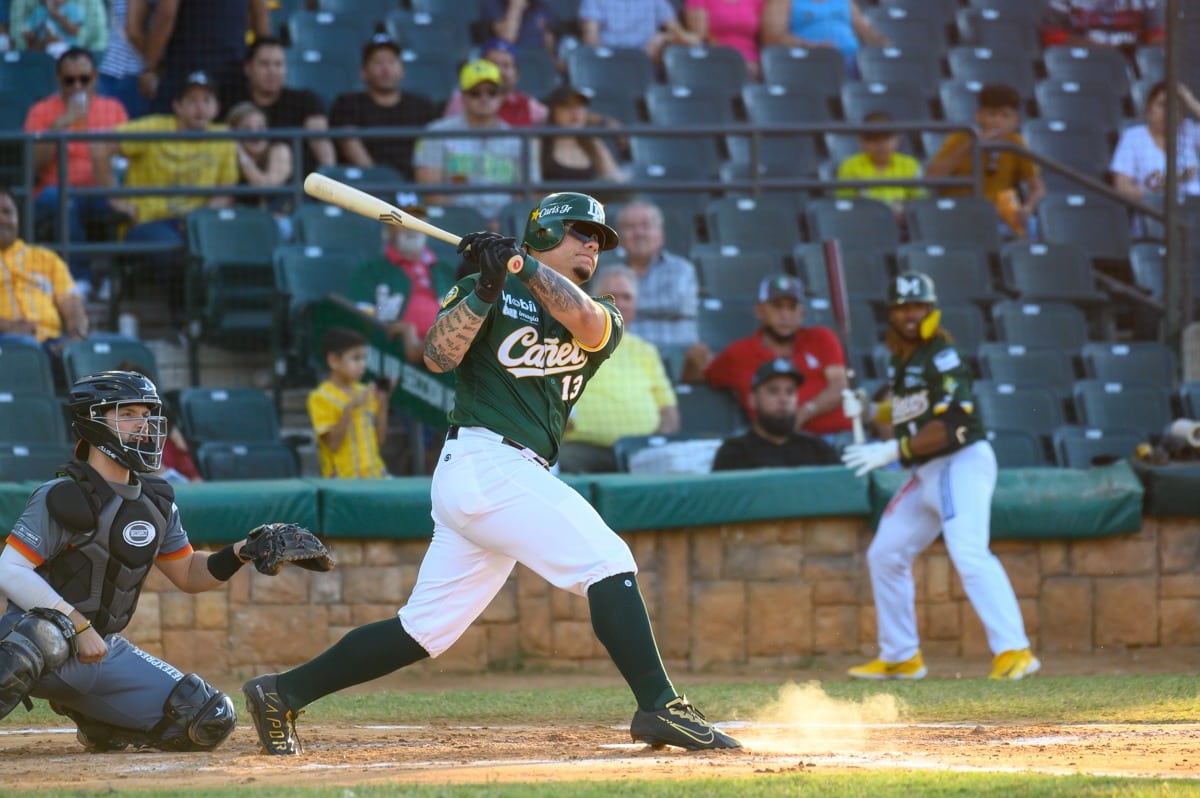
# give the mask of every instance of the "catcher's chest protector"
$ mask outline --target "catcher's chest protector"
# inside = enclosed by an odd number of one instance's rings
[[[79,534],[74,544],[42,564],[36,570],[63,598],[89,619],[101,635],[118,632],[127,626],[136,608],[142,587],[158,554],[171,512],[174,491],[164,480],[141,476],[142,490],[138,500],[127,500],[118,495],[95,470],[83,463],[72,462],[66,469],[71,478],[56,485],[47,495],[47,505],[52,517],[66,528]],[[81,528],[89,513],[93,521],[90,529]]]

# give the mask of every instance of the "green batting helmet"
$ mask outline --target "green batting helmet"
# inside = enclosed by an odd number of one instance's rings
[[[547,195],[530,214],[524,234],[523,244],[533,251],[546,251],[558,245],[565,235],[564,223],[571,221],[575,227],[597,234],[601,251],[614,249],[619,243],[618,233],[606,224],[603,205],[594,198],[586,194],[571,192],[561,192]]]
[[[888,289],[887,301],[889,307],[911,303],[920,303],[937,304],[937,299],[934,281],[926,274],[914,271],[909,271],[898,274]]]

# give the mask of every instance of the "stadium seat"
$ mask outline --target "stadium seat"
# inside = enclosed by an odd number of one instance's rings
[[[1166,246],[1155,241],[1134,242],[1130,250],[1130,260],[1136,284],[1140,287],[1146,289],[1152,298],[1161,301],[1164,295],[1164,266],[1166,255]]]
[[[62,349],[62,359],[67,385],[72,384],[81,377],[97,372],[116,369],[123,362],[135,363],[147,372],[153,382],[160,383],[156,358],[152,350],[140,340],[118,336],[93,337],[78,341],[69,341]]]
[[[739,96],[748,79],[746,62],[741,53],[732,47],[716,45],[700,47],[670,46],[664,49],[662,57],[666,80],[668,85],[685,87],[696,93],[703,93],[724,101],[727,105]]]
[[[461,65],[461,58],[457,52],[427,51],[420,52],[410,49],[404,49],[401,54],[405,72],[403,85],[405,90],[424,95],[440,108],[445,105],[458,83],[456,76]]]
[[[919,85],[904,83],[889,83],[858,81],[848,81],[842,85],[840,94],[844,116],[847,122],[861,123],[868,114],[876,112],[887,112],[895,121],[923,121],[932,119],[929,93]]]
[[[0,54],[0,91],[10,91],[25,99],[23,105],[25,109],[44,97],[58,92],[56,59],[44,52],[36,50],[8,50]]]
[[[777,84],[752,84],[744,86],[741,96],[749,121],[759,125],[780,125],[798,122],[814,123],[832,121],[832,116],[826,99],[818,94],[798,92]],[[759,139],[759,162],[766,167],[768,175],[815,175],[819,159],[816,136],[811,134],[787,133],[763,134]],[[736,163],[750,163],[752,142],[749,136],[726,135],[725,139],[731,160]]]
[[[823,91],[827,100],[838,100],[841,85],[847,80],[845,59],[836,48],[818,47],[806,48],[802,47],[768,46],[761,49],[761,66],[764,83],[782,85],[791,91],[806,92]]]
[[[795,215],[793,206],[782,202],[762,199],[724,197],[710,200],[704,210],[709,240],[719,245],[733,245],[743,252],[762,250],[772,251],[785,254],[790,252],[800,238],[799,218]]]
[[[27,393],[0,393],[0,443],[17,444],[51,443],[56,444],[69,443],[63,406],[55,396],[25,392]]]
[[[1035,25],[1039,23],[1049,5],[1050,0],[967,0],[966,5],[973,8],[1001,10],[1012,15],[1026,25]]]
[[[421,12],[432,15],[447,14],[455,14],[459,20],[474,20],[478,18],[478,12],[482,6],[482,0],[407,0],[407,5],[414,11]],[[549,5],[556,8],[562,18],[568,16],[560,10],[573,4],[574,11],[578,10],[579,0],[567,0],[567,2],[552,2],[548,0],[543,0],[543,4]]]
[[[1179,368],[1172,350],[1163,344],[1149,341],[1134,341],[1117,343],[1090,342],[1084,345],[1080,351],[1085,376],[1091,379],[1128,384],[1147,383],[1163,386],[1172,391],[1179,382]]]
[[[978,380],[972,385],[981,419],[987,428],[1026,430],[1048,441],[1055,429],[1064,423],[1061,403],[1049,388],[1033,385],[1025,385],[987,380]]]
[[[720,155],[716,139],[711,136],[656,136],[634,135],[630,137],[633,170],[638,179],[671,181],[681,180],[716,181],[719,175]]]
[[[849,297],[870,302],[882,302],[885,298],[888,279],[888,268],[885,254],[881,251],[842,249],[843,275]],[[809,295],[829,299],[831,295],[828,280],[823,245],[818,242],[798,244],[792,251],[794,263]]]
[[[1115,86],[1095,78],[1085,82],[1052,78],[1037,81],[1034,91],[1041,119],[1060,121],[1100,130],[1113,138],[1120,128],[1124,117],[1122,95]]]
[[[468,60],[472,46],[470,29],[457,15],[428,13],[397,8],[387,13],[385,25],[387,32],[402,45],[403,49],[422,54],[431,53],[461,61]]]
[[[749,336],[758,326],[754,311],[754,305],[757,298],[725,299],[709,297],[700,299],[697,322],[700,339],[715,355],[735,340]]]
[[[747,425],[747,420],[737,399],[731,391],[713,388],[705,384],[685,384],[675,386],[681,422],[680,434],[693,438],[726,438],[743,431]]]
[[[375,21],[367,14],[354,13],[337,15],[323,11],[300,10],[292,13],[285,24],[290,45],[327,53],[351,52],[357,54],[375,30]]]
[[[514,237],[519,241],[523,239],[528,220],[537,203],[531,200],[515,199],[505,204],[498,215],[500,226],[500,231],[505,235]],[[469,229],[485,229],[481,227]],[[447,227],[445,229],[459,229]]]
[[[889,206],[877,200],[859,197],[855,198],[815,199],[806,205],[806,222],[809,241],[819,242],[829,239],[839,239],[843,252],[856,249],[865,249],[886,254],[893,253],[900,242],[900,233],[894,216]]]
[[[1081,246],[1093,260],[1128,261],[1131,242],[1127,214],[1124,208],[1112,202],[1085,195],[1048,192],[1039,205],[1037,213],[1040,221],[1040,234],[1043,241],[1050,244],[1071,243]]]
[[[1109,296],[1097,288],[1092,264],[1084,251],[1073,244],[1042,244],[1014,241],[1005,245],[1001,252],[1001,269],[1005,284],[1021,301],[1064,301],[1078,305],[1086,311],[1097,312],[1110,301]]]
[[[950,75],[955,78],[987,84],[1004,84],[1014,88],[1025,102],[1033,99],[1036,77],[1032,61],[1024,54],[1019,51],[997,47],[960,45],[950,48],[948,55]]]
[[[1134,57],[1139,79],[1155,82],[1163,80],[1165,76],[1165,47],[1161,45],[1140,46],[1135,50]]]
[[[864,7],[864,14],[873,26],[894,46],[901,48],[921,48],[933,52],[940,57],[946,47],[946,30],[941,20],[927,14],[912,13],[909,9],[893,5]]]
[[[0,444],[0,482],[32,481],[44,482],[54,478],[60,468],[73,457],[73,445],[54,441],[40,443],[8,443]]]
[[[1111,150],[1106,132],[1100,127],[1055,119],[1032,119],[1024,122],[1021,131],[1030,150],[1081,172],[1097,180],[1103,181],[1108,168]],[[1051,192],[1074,192],[1082,194],[1090,193],[1072,178],[1042,167],[1041,175],[1047,190]]]
[[[975,114],[978,109],[978,94],[983,85],[982,81],[957,78],[950,78],[940,81],[938,88],[938,95],[944,120],[948,122],[956,122],[969,125],[975,125]]]
[[[1042,442],[1038,435],[1023,429],[987,429],[986,436],[994,451],[999,469],[1043,467],[1047,465],[1045,450]]]
[[[315,383],[320,364],[313,363],[314,345],[309,314],[310,306],[329,294],[344,294],[353,272],[364,260],[354,252],[329,250],[313,245],[290,245],[278,247],[274,255],[276,297],[275,301],[276,319],[272,329],[273,336],[272,349],[276,365],[275,372],[277,379],[288,377],[293,381],[304,380]]]
[[[518,90],[536,98],[545,98],[561,81],[552,55],[545,48],[529,47],[518,47],[516,60],[519,68]]]
[[[54,395],[55,389],[49,356],[41,346],[30,342],[14,339],[0,342],[0,393],[27,392]]]
[[[656,84],[647,88],[644,98],[650,123],[666,127],[686,127],[692,125],[707,125],[729,123],[735,121],[730,99],[718,93],[701,92],[688,87]]]
[[[318,247],[324,250],[353,252],[362,260],[382,253],[383,242],[381,225],[377,222],[328,203],[303,203],[293,214],[297,242],[304,245]]]
[[[699,274],[703,293],[707,296],[727,300],[745,300],[752,301],[756,299],[759,285],[764,278],[780,274],[784,271],[784,259],[780,253],[763,250],[727,253],[715,252],[700,254],[693,251],[692,260]]]
[[[1185,382],[1180,386],[1179,393],[1180,404],[1183,411],[1184,417],[1196,420],[1200,420],[1200,380],[1193,380]]]
[[[951,248],[940,245],[911,242],[900,247],[896,254],[901,271],[917,271],[929,275],[934,281],[940,302],[973,302],[989,306],[1000,298],[993,284],[988,253],[984,248]]]
[[[472,207],[460,205],[431,205],[427,207],[427,220],[443,229],[464,233],[485,230],[488,222],[479,211]],[[456,252],[456,245],[430,237],[427,240],[427,246],[440,258],[452,262],[458,262],[461,258]],[[524,223],[530,210],[527,204],[523,210],[524,215],[521,219],[521,226],[515,237],[519,240],[523,237]]]
[[[1011,53],[1031,62],[1038,56],[1040,45],[1036,23],[1026,18],[1023,12],[1017,9],[1015,4],[997,3],[989,8],[972,7],[960,9],[956,14],[956,24],[959,41],[968,46],[988,48],[998,52]]]
[[[1123,383],[1086,379],[1075,382],[1073,393],[1076,416],[1080,424],[1107,430],[1131,430],[1136,432],[1145,440],[1158,441],[1172,418],[1170,394],[1166,386],[1148,383]]]
[[[218,481],[254,479],[292,479],[300,476],[300,469],[294,451],[282,442],[259,442],[251,444],[224,442],[208,442],[200,444],[196,450],[196,464],[206,480]]]
[[[958,0],[880,0],[879,5],[885,8],[895,8],[904,10],[909,16],[923,17],[941,27],[941,39],[945,41],[949,32],[955,25],[955,15],[960,5]]]
[[[189,440],[198,443],[218,442],[248,444],[272,443],[280,440],[279,425],[274,404],[266,393],[252,388],[193,388],[185,388],[180,394],[179,407],[184,431]]]
[[[994,206],[990,201],[981,197],[957,197],[923,198],[911,200],[905,205],[905,213],[910,239],[921,243],[941,245],[948,248],[971,247],[994,253],[1000,250],[999,219]]]
[[[349,183],[369,193],[385,197],[406,188],[410,185],[398,170],[388,165],[376,165],[368,167],[361,167],[341,164],[319,166],[317,171],[338,181]]]
[[[1024,345],[995,342],[984,342],[978,347],[977,356],[982,377],[996,382],[1038,386],[1050,389],[1060,402],[1067,403],[1071,398],[1076,376],[1071,353],[1051,346]]]
[[[290,48],[287,59],[287,84],[292,87],[310,89],[318,95],[327,109],[337,96],[359,85],[359,70],[358,59],[346,57],[346,51],[325,52],[311,47]]]
[[[1108,47],[1083,47],[1061,45],[1046,47],[1042,52],[1042,58],[1049,78],[1080,83],[1097,82],[1116,92],[1120,99],[1129,97],[1131,84],[1129,63],[1120,49]]]
[[[1052,439],[1056,462],[1061,468],[1086,469],[1133,457],[1138,445],[1145,440],[1136,432],[1123,430],[1106,430],[1093,427],[1065,425],[1053,431]]]
[[[656,447],[677,442],[696,440],[697,436],[682,433],[667,435],[660,434],[625,436],[618,439],[612,446],[618,472],[625,473],[630,472],[630,458],[643,449]]]
[[[977,305],[966,302],[955,303],[942,301],[939,306],[941,313],[941,326],[953,337],[956,349],[974,365],[977,351],[981,344],[988,340],[987,324],[983,311]]]
[[[942,77],[940,57],[938,51],[925,47],[917,48],[909,47],[901,48],[894,45],[882,46],[865,46],[860,48],[857,55],[857,62],[861,79],[868,82],[913,84],[923,88],[928,98],[932,98],[934,91]]]
[[[632,97],[643,97],[646,89],[655,82],[654,65],[645,51],[640,49],[597,47],[582,45],[569,51],[566,56],[567,74],[572,85],[588,92],[593,96],[618,95]]]
[[[1050,345],[1073,353],[1080,350],[1089,337],[1088,323],[1083,311],[1075,305],[1063,302],[1050,302],[1036,303],[1011,300],[1003,300],[992,305],[992,315],[998,339],[1006,343],[1029,346]]]
[[[326,12],[336,17],[354,15],[368,20],[375,24],[382,24],[390,12],[398,8],[401,4],[396,0],[317,0],[317,11]]]

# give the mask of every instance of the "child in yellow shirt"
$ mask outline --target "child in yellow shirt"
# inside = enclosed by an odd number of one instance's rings
[[[336,327],[327,331],[321,341],[321,351],[331,376],[308,395],[307,407],[317,439],[321,472],[322,477],[351,478],[381,478],[389,476],[380,454],[380,447],[387,436],[387,408],[392,386],[382,387],[378,384],[366,385],[360,382],[366,370],[367,340],[354,330]]]
[[[920,162],[912,156],[898,152],[899,137],[896,133],[886,130],[863,132],[859,136],[859,143],[862,151],[846,159],[839,165],[837,176],[838,180],[873,180],[890,178],[905,179],[915,179],[921,176]],[[845,197],[859,195],[882,201],[891,207],[898,221],[902,221],[904,204],[907,200],[925,196],[926,192],[919,186],[884,186],[864,188],[841,188],[836,195]],[[885,125],[893,120],[886,112],[877,111],[867,114],[863,119],[864,124],[873,124]]]

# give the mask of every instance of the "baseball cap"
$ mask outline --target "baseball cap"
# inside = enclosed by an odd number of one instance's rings
[[[469,91],[481,83],[489,82],[499,85],[501,81],[501,77],[498,67],[492,62],[485,59],[476,59],[463,66],[460,72],[460,87],[462,91]]]
[[[392,50],[398,57],[401,53],[401,48],[398,42],[386,33],[380,32],[374,34],[363,46],[361,52],[361,61],[364,65],[370,57],[376,50],[384,48]]]
[[[805,295],[804,286],[800,279],[791,275],[782,274],[764,278],[760,285],[758,295],[758,302],[768,302],[781,298],[793,298],[802,303]]]
[[[763,363],[755,372],[751,381],[751,390],[755,389],[770,380],[777,377],[787,377],[793,380],[798,386],[805,381],[804,376],[799,372],[791,361],[783,358],[778,358]]]
[[[188,74],[178,93],[178,97],[182,97],[193,87],[202,87],[207,89],[215,94],[216,90],[215,84],[205,71],[201,70],[197,70]]]
[[[481,55],[498,50],[508,53],[515,59],[518,55],[516,46],[507,40],[497,37],[493,37],[485,42],[480,47],[478,51]]]
[[[562,84],[557,86],[547,95],[543,101],[547,107],[552,107],[564,104],[570,101],[575,100],[581,101],[585,105],[590,104],[590,98],[583,91],[569,84]]]
[[[428,212],[427,208],[422,199],[417,193],[409,191],[397,191],[395,197],[395,203],[397,207],[406,212],[423,216],[427,216]]]

